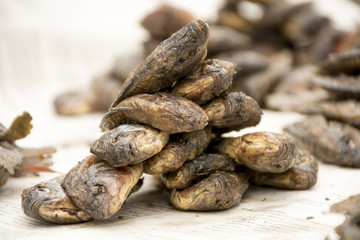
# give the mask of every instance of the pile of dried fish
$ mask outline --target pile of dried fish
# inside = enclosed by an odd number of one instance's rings
[[[299,145],[313,153],[317,157],[325,162],[338,165],[350,167],[360,167],[360,132],[359,128],[360,124],[360,105],[359,101],[360,93],[360,50],[354,50],[347,53],[333,55],[328,59],[321,62],[317,71],[314,76],[314,83],[323,88],[323,91],[327,91],[327,97],[321,101],[309,103],[302,106],[297,109],[303,113],[315,115],[301,121],[285,128],[285,131],[295,138]]]
[[[360,194],[357,195],[353,196],[352,196],[345,200],[339,203],[335,204],[330,208],[331,212],[340,213],[346,214],[347,218],[345,222],[340,226],[336,229],[341,238],[339,239],[344,240],[355,240],[359,239],[360,233]]]
[[[53,147],[34,148],[22,148],[16,145],[15,141],[26,137],[32,128],[31,122],[32,118],[30,114],[24,111],[23,114],[15,118],[8,129],[0,123],[0,186],[4,185],[10,176],[10,175],[21,176],[30,173],[35,173],[41,171],[53,171],[46,167],[53,163],[50,161],[51,155],[57,151]]]
[[[283,135],[271,133],[256,133],[233,139],[221,139],[221,133],[257,125],[260,121],[262,112],[257,102],[252,98],[241,92],[229,92],[235,72],[233,63],[215,59],[206,60],[209,26],[200,19],[189,23],[160,44],[126,79],[111,107],[102,120],[100,126],[105,133],[93,143],[90,150],[92,154],[79,163],[64,176],[37,185],[24,191],[22,195],[22,204],[25,214],[31,217],[57,223],[71,223],[85,221],[92,219],[108,219],[116,213],[130,194],[140,188],[142,173],[160,175],[174,207],[181,210],[209,211],[226,209],[238,204],[249,185],[249,180],[256,184],[291,189],[308,189],[316,183],[317,175],[317,161],[309,154],[298,150],[290,139]]]

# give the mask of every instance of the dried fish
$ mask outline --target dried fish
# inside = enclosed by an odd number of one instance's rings
[[[229,208],[238,204],[249,185],[247,175],[238,173],[226,172],[213,173],[213,174],[188,188],[179,191],[174,189],[171,193],[170,200],[174,207],[181,210],[206,211],[221,210]]]
[[[202,129],[207,125],[208,117],[201,107],[189,100],[181,97],[175,96],[165,93],[156,93],[154,94],[140,94],[126,99],[121,102],[114,108],[110,109],[106,115],[103,118],[100,125],[103,130],[112,129],[121,124],[131,121],[145,124],[160,130],[165,131],[171,134],[175,133],[196,131]]]
[[[210,31],[207,49],[208,49],[208,55],[212,56],[215,54],[227,51],[237,50],[246,48],[250,45],[251,41],[250,37],[247,35],[239,32],[229,27],[218,25],[210,25]]]
[[[299,153],[294,156],[295,160],[295,164],[288,170],[282,173],[263,173],[259,172],[249,169],[248,171],[250,178],[250,182],[258,185],[262,185],[274,187],[279,188],[295,190],[303,190],[308,189],[315,185],[317,181],[318,163],[316,158],[306,151],[299,151]]]
[[[211,141],[212,137],[211,130],[209,127],[204,128],[204,129],[192,132],[178,134],[176,135],[171,135],[169,143],[156,155],[144,163],[144,172],[150,174],[159,174],[177,170],[179,168],[188,160],[192,160],[203,152],[207,147]]]
[[[191,161],[188,161],[181,167],[176,171],[167,173],[161,176],[163,182],[166,187],[170,189],[183,189],[191,186],[194,182],[207,176],[213,173],[220,171],[235,171],[235,165],[230,157],[223,154],[203,154]]]
[[[112,105],[113,108],[124,99],[131,96],[142,93],[153,93],[170,86],[179,78],[186,75],[192,71],[194,67],[202,61],[206,56],[206,48],[209,32],[209,28],[207,24],[201,20],[197,20],[190,23],[185,26],[166,40],[161,43],[144,61],[141,65],[132,72],[126,80],[119,92],[118,96]]]
[[[96,105],[96,97],[92,92],[88,91],[71,91],[73,92],[68,92],[57,96],[54,102],[55,109],[57,113],[57,114],[61,115],[70,116],[86,114],[94,111],[94,105]]]
[[[352,216],[356,214],[360,211],[360,194],[359,194],[352,196],[342,201],[331,206],[330,211],[333,212],[338,213],[342,213]]]
[[[261,105],[264,100],[266,95],[274,88],[281,78],[289,72],[291,68],[292,61],[292,57],[290,52],[285,50],[271,57],[271,63],[267,69],[257,74],[252,75],[246,78],[242,86],[244,93],[253,98]]]
[[[360,194],[349,197],[348,199],[347,199],[339,203],[335,204],[330,208],[331,212],[341,213],[345,213],[349,218],[340,226],[338,231],[337,231],[340,236],[342,240],[356,240],[359,238],[360,234]]]
[[[353,100],[346,100],[342,101],[337,101],[339,102],[331,101],[315,102],[307,104],[301,107],[301,112],[307,114],[319,114],[324,115],[327,119],[340,121],[351,125],[359,129],[360,129],[360,102]]]
[[[143,125],[135,124],[123,124],[107,132],[94,142],[91,147],[90,152],[96,155],[102,160],[106,161],[114,167],[122,167],[139,163],[151,157],[161,151],[161,149],[165,146],[169,139],[169,133],[161,131]]]
[[[296,151],[293,141],[288,137],[286,135],[269,132],[255,132],[253,133],[246,134],[240,137],[224,139],[218,147],[219,151],[228,155],[236,161],[244,165],[249,168],[259,172],[281,173],[291,168],[294,164]]]
[[[224,61],[233,62],[235,65],[235,73],[233,78],[233,82],[239,81],[243,80],[240,78],[265,70],[269,66],[270,62],[268,58],[261,54],[255,51],[247,50],[238,50],[234,51],[225,52],[215,55],[214,58],[219,59]],[[235,90],[233,87],[230,91]]]
[[[360,98],[360,76],[359,78],[360,70],[360,50],[354,50],[347,53],[343,54],[332,55],[331,57],[324,61],[320,64],[318,74],[314,77],[314,82],[329,91],[333,94],[341,98]]]
[[[353,127],[336,121],[327,121],[324,116],[312,116],[288,126],[283,129],[296,140],[296,144],[309,151],[317,157],[327,163],[350,167],[360,167],[360,131]]]
[[[135,165],[129,167],[115,168],[105,162],[100,160],[94,155],[90,155],[69,171],[64,180],[63,185],[68,195],[75,204],[93,218],[96,219],[108,219],[118,211],[138,181],[142,174],[142,168],[141,164]]]
[[[91,220],[92,218],[82,210],[75,205],[66,194],[65,190],[61,187],[61,183],[66,175],[64,175],[54,179],[38,184],[30,188],[24,190],[22,194],[22,206],[24,213],[28,216],[33,218],[61,224],[82,222]]]
[[[219,128],[225,128],[233,130],[239,130],[248,127],[257,125],[260,121],[262,112],[257,102],[252,98],[241,92],[232,92],[223,97],[219,98],[212,101],[208,104],[204,106],[204,110],[209,118],[209,123],[213,126]]]
[[[199,105],[203,104],[216,97],[218,97],[231,87],[234,71],[234,64],[229,62],[212,59],[208,59],[201,64],[193,73],[187,76],[175,85],[171,91],[171,94],[184,97],[191,100]]]
[[[96,77],[93,80],[90,87],[91,94],[93,94],[95,99],[91,106],[92,107],[91,111],[100,111],[105,112],[108,110],[114,99],[117,95],[117,93],[121,87],[125,79],[120,80],[116,78],[111,75],[107,74],[108,75],[104,75]]]
[[[172,6],[164,4],[154,11],[150,13],[141,21],[141,25],[146,29],[147,29],[153,38],[162,39],[166,39],[172,34],[180,29],[187,24],[197,19],[194,16],[187,12],[181,9],[172,7]]]
[[[132,54],[134,55],[127,54],[129,55],[117,57],[114,62],[112,69],[110,71],[109,75],[105,75],[117,80],[119,83],[123,84],[123,83],[131,72],[134,69],[144,60],[144,56],[141,54]],[[157,46],[160,42],[158,42]]]
[[[286,77],[282,79],[276,87],[271,94],[267,95],[265,102],[267,108],[283,111],[294,111],[303,112],[307,110],[307,105],[314,103],[325,100],[329,98],[329,93],[325,90],[319,86],[313,83],[313,75],[316,69],[314,65],[306,65],[293,69]]]
[[[341,240],[358,240],[360,235],[360,212],[357,213],[357,214],[351,217],[350,218],[349,220],[340,226],[340,234]]]

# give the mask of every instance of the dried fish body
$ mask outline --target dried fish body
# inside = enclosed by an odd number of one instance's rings
[[[356,215],[360,210],[360,194],[358,194],[353,196],[352,196],[347,199],[344,200],[331,206],[330,211],[333,212],[338,213],[342,213],[352,216]]]
[[[139,164],[127,167],[115,168],[104,161],[99,160],[95,155],[91,155],[82,161],[72,169],[69,171],[64,180],[63,185],[68,195],[75,204],[93,218],[96,219],[108,219],[118,211],[138,181],[142,174],[142,166]]]
[[[223,52],[241,49],[248,48],[251,42],[251,40],[249,36],[239,32],[227,26],[215,25],[210,26],[210,31],[207,49],[208,49],[208,55],[212,56],[215,54]]]
[[[267,69],[257,74],[252,75],[244,79],[244,82],[242,86],[244,92],[251,97],[261,104],[264,100],[266,95],[274,88],[281,78],[287,74],[290,71],[292,62],[292,56],[290,52],[285,50],[271,57],[271,63]]]
[[[28,216],[33,218],[61,224],[81,222],[88,221],[92,219],[91,217],[75,205],[66,194],[65,190],[61,187],[61,183],[65,176],[64,175],[54,179],[38,184],[30,188],[24,190],[22,194],[22,206],[24,213]]]
[[[357,213],[357,214],[351,217],[350,218],[350,219],[340,226],[340,233],[341,240],[358,240],[360,235],[360,212]]]
[[[249,169],[250,182],[259,185],[263,185],[278,188],[288,189],[295,190],[303,190],[308,189],[315,185],[317,181],[318,163],[316,158],[306,151],[301,151],[294,156],[295,160],[295,164],[288,170],[282,173],[263,173],[252,170]]]
[[[221,210],[229,208],[238,204],[249,185],[247,176],[248,175],[230,172],[220,172],[212,174],[206,178],[188,188],[179,191],[174,189],[171,193],[170,199],[173,206],[178,209],[182,210],[205,211]]]
[[[211,174],[220,171],[235,171],[235,165],[230,157],[223,154],[203,154],[191,161],[186,162],[185,164],[176,171],[167,173],[161,176],[163,182],[165,186],[169,189],[183,189],[191,186],[194,182]]]
[[[337,101],[339,102],[331,101],[315,102],[307,104],[301,108],[301,112],[307,114],[319,114],[324,115],[327,119],[340,121],[351,125],[359,129],[360,129],[360,102],[353,100],[346,100],[342,101]]]
[[[212,101],[208,104],[204,106],[204,110],[209,118],[209,123],[213,126],[219,128],[225,128],[233,130],[239,130],[244,128],[257,125],[260,121],[262,112],[257,102],[252,98],[241,92],[232,92],[224,96],[216,99]]]
[[[93,103],[92,104],[92,111],[103,111],[103,112],[107,111],[112,103],[123,83],[124,79],[122,80],[117,79],[112,76],[108,74],[109,75],[98,76],[100,77],[95,77],[91,84],[90,88],[91,94],[93,94],[95,99]]]
[[[316,69],[314,65],[306,65],[296,68],[285,77],[279,83],[272,93],[267,96],[265,100],[266,106],[268,108],[283,111],[295,111],[302,112],[307,109],[307,105],[328,99],[329,97],[329,93],[318,85],[314,84],[312,79]]]
[[[252,29],[254,28],[254,24],[248,19],[241,15],[235,11],[227,9],[221,9],[218,13],[218,15],[217,24],[226,26],[230,28],[231,28],[243,33],[251,33]]]
[[[123,84],[127,77],[131,72],[134,69],[144,60],[144,56],[141,54],[132,54],[134,55],[129,55],[117,57],[114,62],[112,69],[110,71],[109,75],[120,83]],[[155,50],[155,47],[161,42],[157,42],[159,43],[154,47]]]
[[[6,168],[2,166],[1,168],[0,166],[0,187],[5,184],[10,176],[10,174]]]
[[[244,165],[249,168],[259,172],[281,173],[286,171],[291,168],[294,164],[296,152],[294,143],[290,138],[284,135],[270,132],[256,132],[243,135],[242,137],[224,139],[217,149],[221,152],[228,155],[236,161]]]
[[[94,111],[94,105],[96,105],[96,97],[92,92],[88,91],[73,91],[71,92],[65,93],[58,96],[56,98],[54,102],[55,109],[57,113],[57,114],[62,115],[70,116],[86,114]]]
[[[269,59],[263,55],[255,51],[247,50],[239,50],[235,51],[232,51],[220,53],[214,56],[214,58],[219,59],[224,61],[233,62],[235,65],[235,71],[233,79],[233,82],[239,81],[243,80],[239,78],[241,78],[261,71],[266,69],[269,65]]]
[[[127,122],[132,121],[145,124],[160,130],[165,131],[171,134],[175,133],[196,131],[202,129],[207,125],[208,117],[205,112],[201,107],[189,100],[181,97],[175,96],[165,93],[157,93],[153,94],[140,94],[126,99],[121,102],[114,108],[110,109],[106,115],[103,118],[100,125],[103,130],[110,129]]]
[[[296,144],[309,151],[317,157],[327,163],[350,167],[360,167],[360,131],[353,127],[336,121],[327,121],[324,116],[312,116],[288,126],[283,130],[296,140]]]
[[[166,39],[172,34],[180,29],[187,24],[197,19],[194,16],[187,12],[181,9],[175,8],[171,6],[164,4],[154,11],[149,14],[141,21],[141,25],[146,29],[147,29],[153,38],[162,39]]]
[[[131,96],[142,93],[153,93],[170,86],[178,79],[186,75],[192,71],[195,66],[205,59],[207,50],[206,48],[209,32],[209,28],[207,24],[201,20],[197,20],[188,24],[175,33],[169,38],[161,43],[128,77],[120,90],[118,95],[112,106],[113,108],[117,105],[124,99]]]
[[[341,202],[335,204],[331,206],[330,211],[333,212],[339,213],[343,213],[347,215],[347,220],[341,225],[337,231],[340,236],[342,240],[357,240],[360,235],[360,194],[358,194],[348,198]]]
[[[169,139],[169,133],[161,131],[143,125],[135,124],[123,124],[107,132],[94,142],[91,147],[90,152],[96,155],[102,160],[106,161],[114,167],[122,167],[139,163],[151,157],[161,151],[161,149],[165,146]]]
[[[156,155],[144,163],[144,172],[150,174],[159,174],[177,170],[179,168],[187,161],[193,159],[205,151],[207,147],[211,141],[212,137],[211,129],[208,127],[204,128],[204,129],[192,132],[187,133],[183,133],[171,136],[168,144]]]
[[[326,60],[325,60],[320,64],[318,74],[314,78],[314,82],[329,91],[333,94],[341,98],[360,98],[360,57],[360,50],[354,50],[347,53],[333,55]]]
[[[187,76],[174,86],[171,92],[171,94],[184,97],[191,100],[199,105],[203,104],[216,97],[218,97],[226,91],[231,87],[234,71],[234,64],[229,62],[212,59],[208,59],[201,64],[193,73]]]

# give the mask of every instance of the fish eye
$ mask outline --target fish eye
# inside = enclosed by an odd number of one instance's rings
[[[44,186],[40,185],[38,185],[37,188],[38,191],[46,193],[50,193],[50,189]]]
[[[106,189],[104,185],[98,184],[94,185],[91,188],[92,195],[95,195],[93,196],[98,195],[104,193],[106,193]]]

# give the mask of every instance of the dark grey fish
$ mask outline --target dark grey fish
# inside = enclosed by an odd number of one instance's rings
[[[133,188],[139,180],[143,172],[141,164],[125,167],[114,168],[111,165],[104,161],[99,160],[95,155],[91,155],[79,163],[69,171],[64,180],[63,185],[68,195],[75,204],[94,219],[105,219],[109,218],[117,212],[131,192]]]
[[[296,140],[296,144],[309,151],[322,161],[333,164],[350,167],[360,167],[360,131],[357,129],[349,125],[334,121],[327,121],[324,116],[312,116],[288,126],[283,130]]]
[[[125,98],[142,93],[153,93],[170,86],[179,78],[186,75],[192,71],[195,66],[205,59],[207,50],[206,48],[209,32],[209,28],[207,24],[201,20],[197,20],[188,24],[175,33],[169,38],[161,43],[144,61],[143,63],[130,74],[120,90],[118,95],[111,107],[115,107]]]
[[[73,203],[67,195],[61,185],[65,175],[53,179],[42,183],[41,183],[29,188],[24,190],[22,194],[22,206],[24,213],[28,216],[33,218],[55,223],[62,224],[82,222],[91,220],[92,218]]]
[[[100,126],[103,130],[112,129],[121,124],[129,122],[138,122],[172,134],[182,132],[189,132],[202,129],[207,125],[208,117],[205,112],[201,107],[189,100],[184,98],[165,93],[157,93],[153,94],[140,94],[126,99],[119,103],[116,107],[109,110],[102,120]]]
[[[235,171],[235,165],[232,159],[226,155],[222,154],[203,154],[191,161],[187,161],[184,165],[174,172],[170,172],[162,175],[161,177],[164,184],[168,189],[183,189],[191,186],[194,182],[211,174],[220,171]]]
[[[102,160],[106,161],[114,167],[122,167],[139,163],[151,157],[161,151],[161,149],[165,146],[169,139],[169,133],[161,131],[139,124],[123,124],[107,132],[94,142],[91,147],[90,152],[98,156]]]
[[[227,209],[236,205],[239,203],[244,193],[247,189],[249,185],[247,175],[233,172],[217,172],[219,173],[214,173],[197,183],[183,190],[172,190],[170,198],[171,202],[174,207],[181,210],[204,211],[210,211]]]

